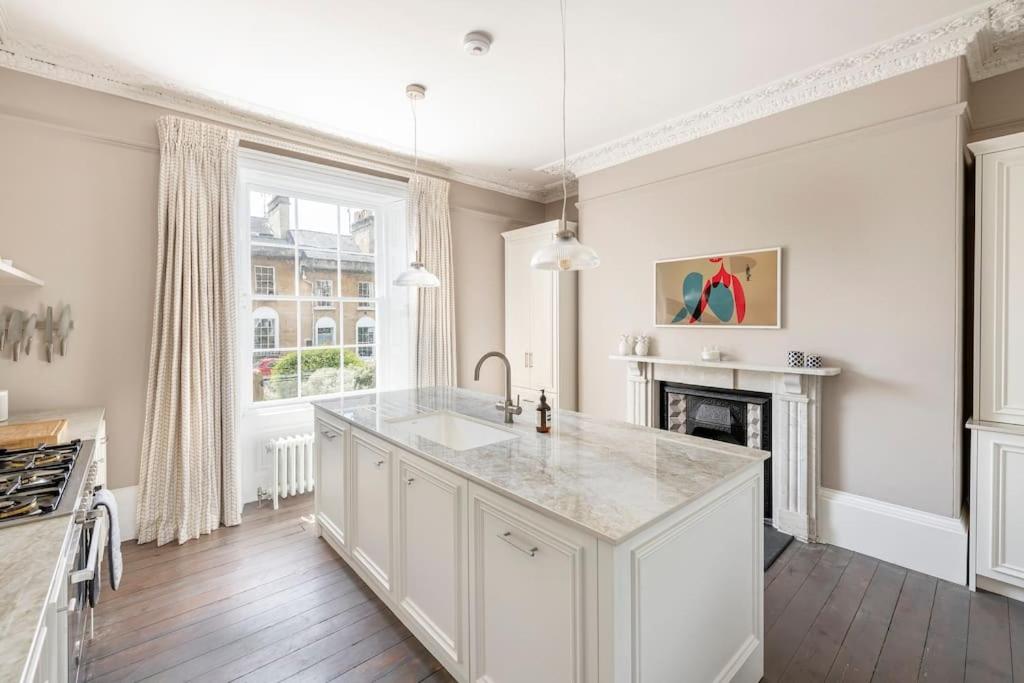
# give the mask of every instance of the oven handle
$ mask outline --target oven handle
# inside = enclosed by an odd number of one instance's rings
[[[89,550],[87,564],[85,568],[71,572],[70,577],[70,582],[72,585],[87,581],[93,580],[95,576],[100,554],[105,544],[106,526],[106,518],[101,511],[97,516],[93,518],[94,528]]]

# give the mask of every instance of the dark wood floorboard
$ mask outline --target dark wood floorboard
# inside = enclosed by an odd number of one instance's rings
[[[96,613],[96,636],[90,647],[86,681],[321,682],[450,683],[453,679],[358,577],[322,540],[315,538],[301,518],[312,513],[311,496],[283,499],[280,509],[247,507],[240,526],[217,531],[184,545],[124,544],[125,576],[120,591],[105,590]],[[833,546],[792,543],[765,574],[765,681],[791,683],[830,681],[1024,682],[1024,604],[942,581]]]

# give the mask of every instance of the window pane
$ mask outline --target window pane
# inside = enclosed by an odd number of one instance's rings
[[[342,228],[341,232],[340,251],[364,254],[375,254],[375,216],[372,210],[353,208],[341,208]]]
[[[341,388],[341,379],[340,366],[342,353],[340,348],[328,348],[306,349],[301,350],[302,362],[302,397],[312,397],[320,395],[340,393]]]
[[[329,250],[308,248],[300,248],[299,253],[299,295],[304,296],[324,296],[323,292],[329,291],[331,296],[337,296],[336,290],[338,259],[337,253],[333,248]],[[317,234],[317,242],[336,242],[336,236]],[[321,237],[328,237],[330,240],[322,240]]]
[[[341,261],[341,277],[342,283],[341,296],[348,297],[366,296],[359,291],[365,292],[368,285],[372,293],[375,280],[375,260],[373,255],[342,253],[340,257]]]
[[[254,300],[252,306],[253,349],[258,350],[293,347],[297,346],[296,304],[292,301],[262,300]]]
[[[357,344],[370,344],[375,343],[376,337],[377,313],[372,307],[368,308],[361,302],[345,302],[344,307],[343,336],[342,344],[351,346]],[[361,341],[369,338],[371,341]]]
[[[302,346],[306,347],[321,346],[338,346],[342,344],[339,320],[339,310],[340,304],[334,301],[318,301],[316,302],[301,302]]]
[[[252,389],[254,402],[258,402],[291,398],[297,397],[297,367],[295,363],[295,352],[257,352],[253,354]]]
[[[301,231],[310,231],[326,233],[337,235],[339,228],[339,215],[342,210],[335,204],[303,199],[297,199],[296,204],[296,218],[295,227]]]
[[[344,391],[360,391],[376,388],[376,358],[372,356],[361,356],[357,348],[344,348]]]
[[[253,244],[251,251],[251,282],[252,292],[255,296],[264,295],[278,296],[294,294],[294,250],[290,248],[284,248],[259,244]]]

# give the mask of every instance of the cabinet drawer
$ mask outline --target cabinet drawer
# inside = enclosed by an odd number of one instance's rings
[[[471,485],[471,636],[472,670],[471,680],[557,682],[594,680],[596,676],[596,645],[591,644],[596,633],[596,541],[589,536],[501,498],[483,488]]]
[[[369,436],[358,430],[353,430],[351,442],[353,463],[352,468],[352,554],[387,593],[392,591],[392,547],[393,542],[392,523],[392,450],[382,442]]]

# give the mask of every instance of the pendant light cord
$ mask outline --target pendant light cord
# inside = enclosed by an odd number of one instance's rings
[[[566,230],[567,180],[567,155],[566,132],[566,101],[567,79],[566,52],[566,0],[560,0],[561,30],[562,56],[562,109],[561,113],[562,121],[562,149],[563,153],[562,164],[562,178],[563,200],[561,220],[562,220],[561,230]]]
[[[418,199],[419,187],[413,188],[411,205],[412,215],[412,219],[410,222],[410,228],[413,232],[415,251],[414,262],[420,262],[420,252],[419,248],[420,244],[418,207]],[[418,177],[418,123],[416,109],[416,98],[409,98],[413,122],[414,171],[410,183],[414,182]]]

